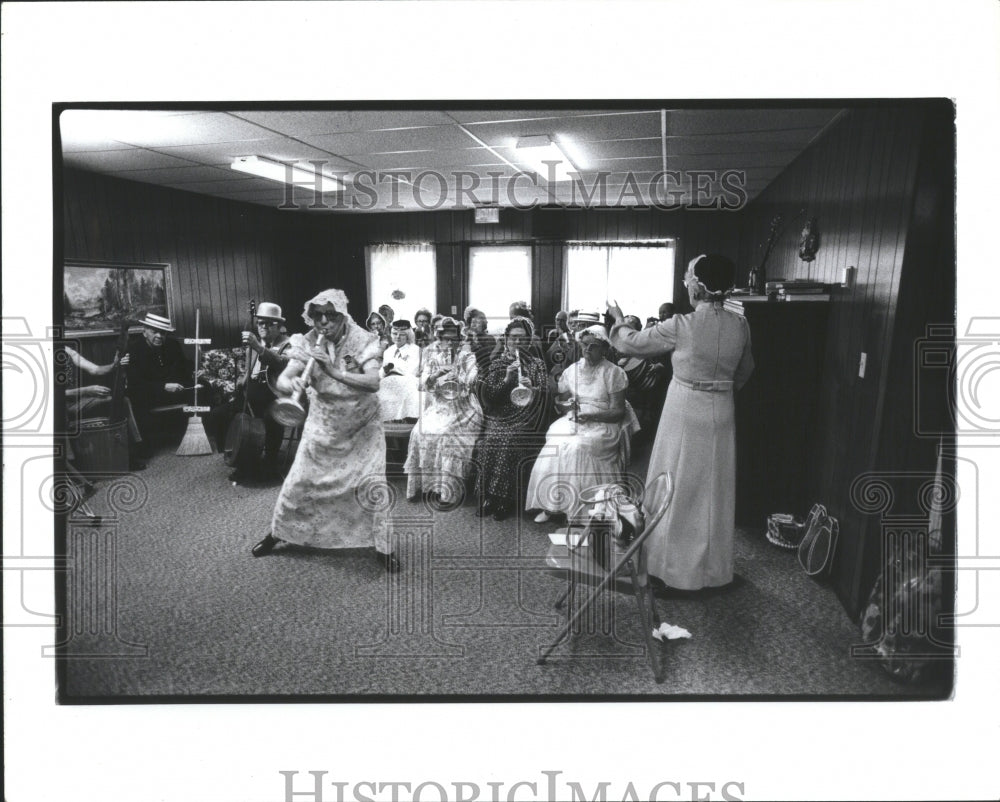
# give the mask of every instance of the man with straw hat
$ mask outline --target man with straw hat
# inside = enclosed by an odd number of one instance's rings
[[[139,322],[142,326],[142,338],[130,344],[127,372],[127,394],[132,404],[138,426],[143,438],[143,443],[148,457],[149,435],[153,431],[152,408],[165,405],[190,403],[184,384],[192,379],[192,368],[177,340],[165,335],[175,331],[169,318],[148,312]]]
[[[289,361],[288,350],[292,342],[282,331],[285,319],[280,305],[270,302],[261,302],[257,307],[255,316],[257,333],[242,331],[242,342],[254,352],[250,377],[245,374],[237,378],[237,385],[241,390],[236,399],[214,409],[205,417],[205,430],[213,437],[220,452],[225,451],[227,431],[233,419],[243,408],[242,392],[246,392],[249,399],[249,407],[254,417],[263,420],[265,433],[262,462],[247,476],[239,467],[229,475],[229,481],[238,482],[251,478],[270,479],[279,478],[277,463],[284,427],[268,414],[276,396],[272,388]]]

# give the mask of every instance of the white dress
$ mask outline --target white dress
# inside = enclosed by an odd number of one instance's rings
[[[672,352],[673,374],[652,449],[646,483],[648,489],[662,472],[671,473],[675,492],[669,508],[647,540],[647,570],[669,586],[687,590],[726,585],[733,580],[733,544],[735,525],[735,448],[734,391],[744,384],[754,369],[749,328],[744,317],[724,309],[721,304],[701,303],[693,313],[675,317],[639,332],[617,323],[611,332],[614,347],[623,355],[649,357]],[[646,499],[647,514],[654,512],[659,499]]]
[[[423,492],[437,492],[446,504],[460,499],[464,492],[464,484],[472,469],[472,455],[482,427],[482,410],[475,391],[478,372],[474,354],[459,351],[453,363],[449,352],[428,346],[423,353],[423,363],[419,383],[429,401],[411,433],[404,470],[407,474],[407,497],[412,498]],[[428,376],[442,367],[454,369],[454,384],[448,385],[449,394],[442,393],[440,382],[428,388]]]
[[[630,438],[640,427],[631,405],[626,405],[625,416],[620,422],[614,423],[591,421],[580,423],[570,413],[558,419],[548,428],[545,444],[536,460],[528,483],[526,508],[573,514],[578,509],[580,492],[591,486],[622,481],[630,460]],[[610,410],[612,394],[626,391],[628,382],[625,371],[605,359],[592,368],[582,359],[569,366],[560,376],[558,385],[559,393],[569,392],[578,401],[581,414]]]
[[[421,403],[418,383],[421,367],[421,352],[419,347],[414,344],[405,344],[400,347],[393,345],[386,349],[383,355],[383,366],[393,365],[394,370],[386,376],[384,369],[378,392],[382,421],[389,421],[419,417]]]

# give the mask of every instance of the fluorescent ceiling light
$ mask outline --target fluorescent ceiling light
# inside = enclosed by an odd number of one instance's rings
[[[343,181],[320,172],[317,167],[309,162],[285,163],[258,156],[244,156],[235,158],[232,164],[232,169],[287,184],[298,186],[311,187],[323,193],[342,191],[344,187]]]
[[[523,137],[517,141],[514,158],[517,162],[528,166],[542,178],[548,180],[550,173],[554,169],[554,178],[556,182],[570,181],[574,179],[569,170],[577,170],[572,163],[555,142],[547,135]]]

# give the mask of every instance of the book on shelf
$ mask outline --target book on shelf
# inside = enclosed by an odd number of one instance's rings
[[[803,302],[824,302],[829,301],[830,295],[826,293],[808,294],[783,294],[779,293],[778,300],[782,302],[798,303]]]
[[[787,285],[777,291],[779,295],[802,295],[821,294],[825,292],[825,288],[821,286],[813,287],[801,287],[787,286]]]

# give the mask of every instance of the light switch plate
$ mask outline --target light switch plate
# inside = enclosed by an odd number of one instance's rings
[[[859,378],[863,379],[865,375],[866,367],[867,356],[866,352],[861,352],[859,363],[859,367],[858,372]]]

